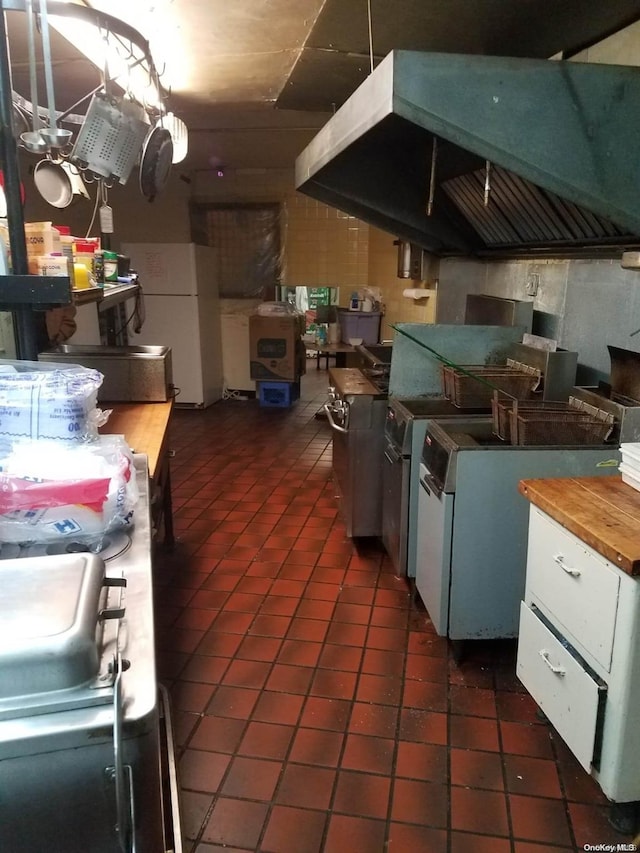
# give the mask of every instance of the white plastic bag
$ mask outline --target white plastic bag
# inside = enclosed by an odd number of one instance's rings
[[[109,435],[83,444],[67,445],[45,440],[14,442],[0,461],[0,541],[16,543],[51,543],[66,540],[91,543],[107,532],[130,525],[138,496],[133,456],[123,436]]]
[[[78,365],[65,365],[42,362],[0,360],[0,439],[10,440],[27,438],[52,440],[76,443],[97,438],[99,426],[106,422],[108,414],[97,408],[97,392],[103,380],[103,376],[99,371]]]
[[[263,302],[258,305],[255,310],[255,314],[259,316],[268,316],[272,317],[293,316],[300,314],[296,307],[287,302]]]

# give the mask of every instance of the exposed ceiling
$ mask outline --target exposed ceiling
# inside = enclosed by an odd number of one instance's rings
[[[557,54],[570,55],[640,19],[640,0],[436,0],[286,0],[97,0],[89,4],[136,27],[151,44],[158,67],[166,69],[163,80],[171,86],[170,108],[187,123],[190,133],[188,158],[180,168],[186,171],[217,169],[292,168],[296,157],[318,130],[370,72],[372,57],[375,66],[394,47],[413,50],[546,58]],[[54,75],[57,107],[67,109],[101,81],[98,69],[59,36],[53,40]],[[28,97],[28,68],[24,13],[13,9],[24,0],[5,0],[13,88]]]

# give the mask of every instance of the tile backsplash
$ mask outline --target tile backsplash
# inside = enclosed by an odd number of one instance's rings
[[[284,253],[283,283],[292,286],[298,285],[317,286],[340,286],[340,303],[346,305],[350,292],[367,285],[368,266],[369,225],[345,213],[292,190],[285,195],[283,239]]]
[[[437,296],[437,286],[438,264],[436,260],[429,268],[429,281],[421,282],[397,278],[397,248],[392,235],[372,227],[369,234],[369,273],[368,284],[381,290],[385,310],[381,330],[381,340],[391,340],[394,335],[393,324],[402,322],[417,323],[434,323]],[[416,300],[403,295],[405,289],[424,289],[425,298]]]
[[[289,285],[336,286],[340,289],[340,304],[346,307],[351,292],[368,286],[380,290],[385,313],[381,328],[381,339],[393,339],[393,324],[399,322],[433,322],[435,316],[437,265],[431,268],[432,277],[430,281],[421,283],[397,278],[397,248],[394,243],[394,237],[342,212],[301,194],[293,192],[286,195],[284,203],[284,283]],[[425,299],[415,300],[404,297],[403,292],[407,287],[425,287]]]

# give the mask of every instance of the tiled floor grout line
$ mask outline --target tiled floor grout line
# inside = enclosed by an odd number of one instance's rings
[[[407,658],[409,645],[410,625],[410,621],[407,617],[405,627],[405,641],[403,653],[403,662],[401,691],[394,738],[394,749],[392,761],[390,789],[386,820],[387,824],[385,834],[386,843],[389,844],[390,840],[392,823],[394,796],[398,777],[397,772],[397,764],[399,748],[402,730],[402,712],[404,707]]]
[[[446,827],[447,837],[447,853],[451,852],[451,842],[453,829],[452,814],[452,763],[451,759],[452,753],[452,714],[451,691],[451,680],[450,675],[451,663],[448,653],[447,657],[446,678],[446,713],[447,717],[446,726],[446,774],[447,796],[447,823]]]
[[[508,775],[505,760],[505,756],[502,731],[496,702],[496,722],[502,780],[507,819],[507,824],[509,832],[509,840],[512,853],[516,853],[514,834],[513,822],[510,797],[508,795]],[[495,674],[492,675],[494,696],[497,693],[497,686]]]

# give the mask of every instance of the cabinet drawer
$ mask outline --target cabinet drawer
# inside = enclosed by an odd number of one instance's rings
[[[597,681],[523,601],[521,605],[519,639],[517,661],[517,675],[584,768],[590,773],[594,757],[594,747],[600,714],[603,712],[606,687]]]
[[[542,604],[562,632],[568,632],[606,671],[610,671],[620,584],[618,571],[585,544],[532,507],[530,515],[527,573],[527,601],[532,594]]]

